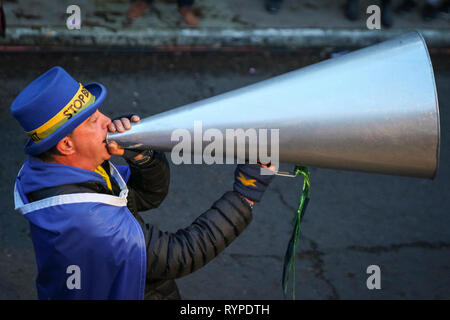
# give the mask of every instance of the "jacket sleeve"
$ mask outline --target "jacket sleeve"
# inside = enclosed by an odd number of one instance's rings
[[[149,243],[147,249],[147,278],[154,279],[172,279],[182,277],[195,271],[205,265],[220,253],[238,237],[249,224],[252,219],[252,210],[249,205],[245,202],[237,192],[231,191],[226,193],[218,200],[213,204],[211,208],[199,216],[189,227],[179,230],[175,233],[161,232],[157,226],[149,226]]]
[[[132,161],[127,161],[130,168],[131,174],[127,184],[132,191],[133,202],[135,202],[138,211],[142,211],[152,209],[157,207],[162,203],[168,192],[170,180],[170,168],[163,152],[154,151],[151,160],[143,164],[137,164]]]

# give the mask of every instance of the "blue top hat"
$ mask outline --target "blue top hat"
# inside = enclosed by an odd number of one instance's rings
[[[11,106],[11,112],[30,137],[25,146],[25,153],[32,155],[37,155],[49,149],[54,146],[97,110],[106,97],[107,91],[105,87],[98,83],[91,83],[84,86],[73,79],[63,68],[56,66],[49,70],[31,83],[16,97]]]

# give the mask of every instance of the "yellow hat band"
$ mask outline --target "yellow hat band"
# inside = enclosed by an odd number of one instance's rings
[[[72,99],[57,114],[45,123],[38,128],[26,133],[32,138],[32,140],[36,143],[41,141],[50,135],[56,130],[68,121],[75,115],[90,105],[95,101],[95,96],[93,95],[80,83],[80,87]]]

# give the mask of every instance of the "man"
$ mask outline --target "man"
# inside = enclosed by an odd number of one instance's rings
[[[92,83],[85,86],[77,82],[62,68],[54,67],[29,84],[12,103],[11,112],[31,138],[25,145],[25,152],[29,155],[18,175],[14,192],[16,209],[29,220],[38,269],[36,282],[39,299],[148,299],[180,299],[174,279],[192,273],[215,257],[245,229],[252,219],[252,205],[260,200],[273,175],[260,175],[259,165],[238,165],[235,172],[234,191],[227,192],[189,226],[174,233],[162,232],[155,226],[146,224],[137,212],[158,207],[167,195],[170,175],[169,166],[163,153],[150,150],[131,151],[122,149],[116,143],[106,144],[107,132],[130,130],[131,122],[139,122],[139,116],[125,117],[112,121],[98,110],[106,97],[106,89],[100,83]],[[112,154],[123,156],[129,165],[115,167],[109,160]]]

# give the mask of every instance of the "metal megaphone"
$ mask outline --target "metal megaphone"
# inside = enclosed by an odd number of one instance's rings
[[[399,37],[257,83],[243,88],[190,104],[146,118],[126,132],[107,135],[109,140],[113,140],[123,147],[138,144],[146,145],[158,150],[171,151],[177,142],[171,140],[171,132],[182,127],[194,135],[194,122],[201,120],[204,131],[212,127],[223,132],[227,129],[240,128],[244,130],[251,128],[279,129],[279,161],[307,166],[429,178],[434,178],[438,169],[440,130],[438,100],[432,66],[425,42],[420,33],[414,32]],[[199,152],[205,149],[206,141]]]

